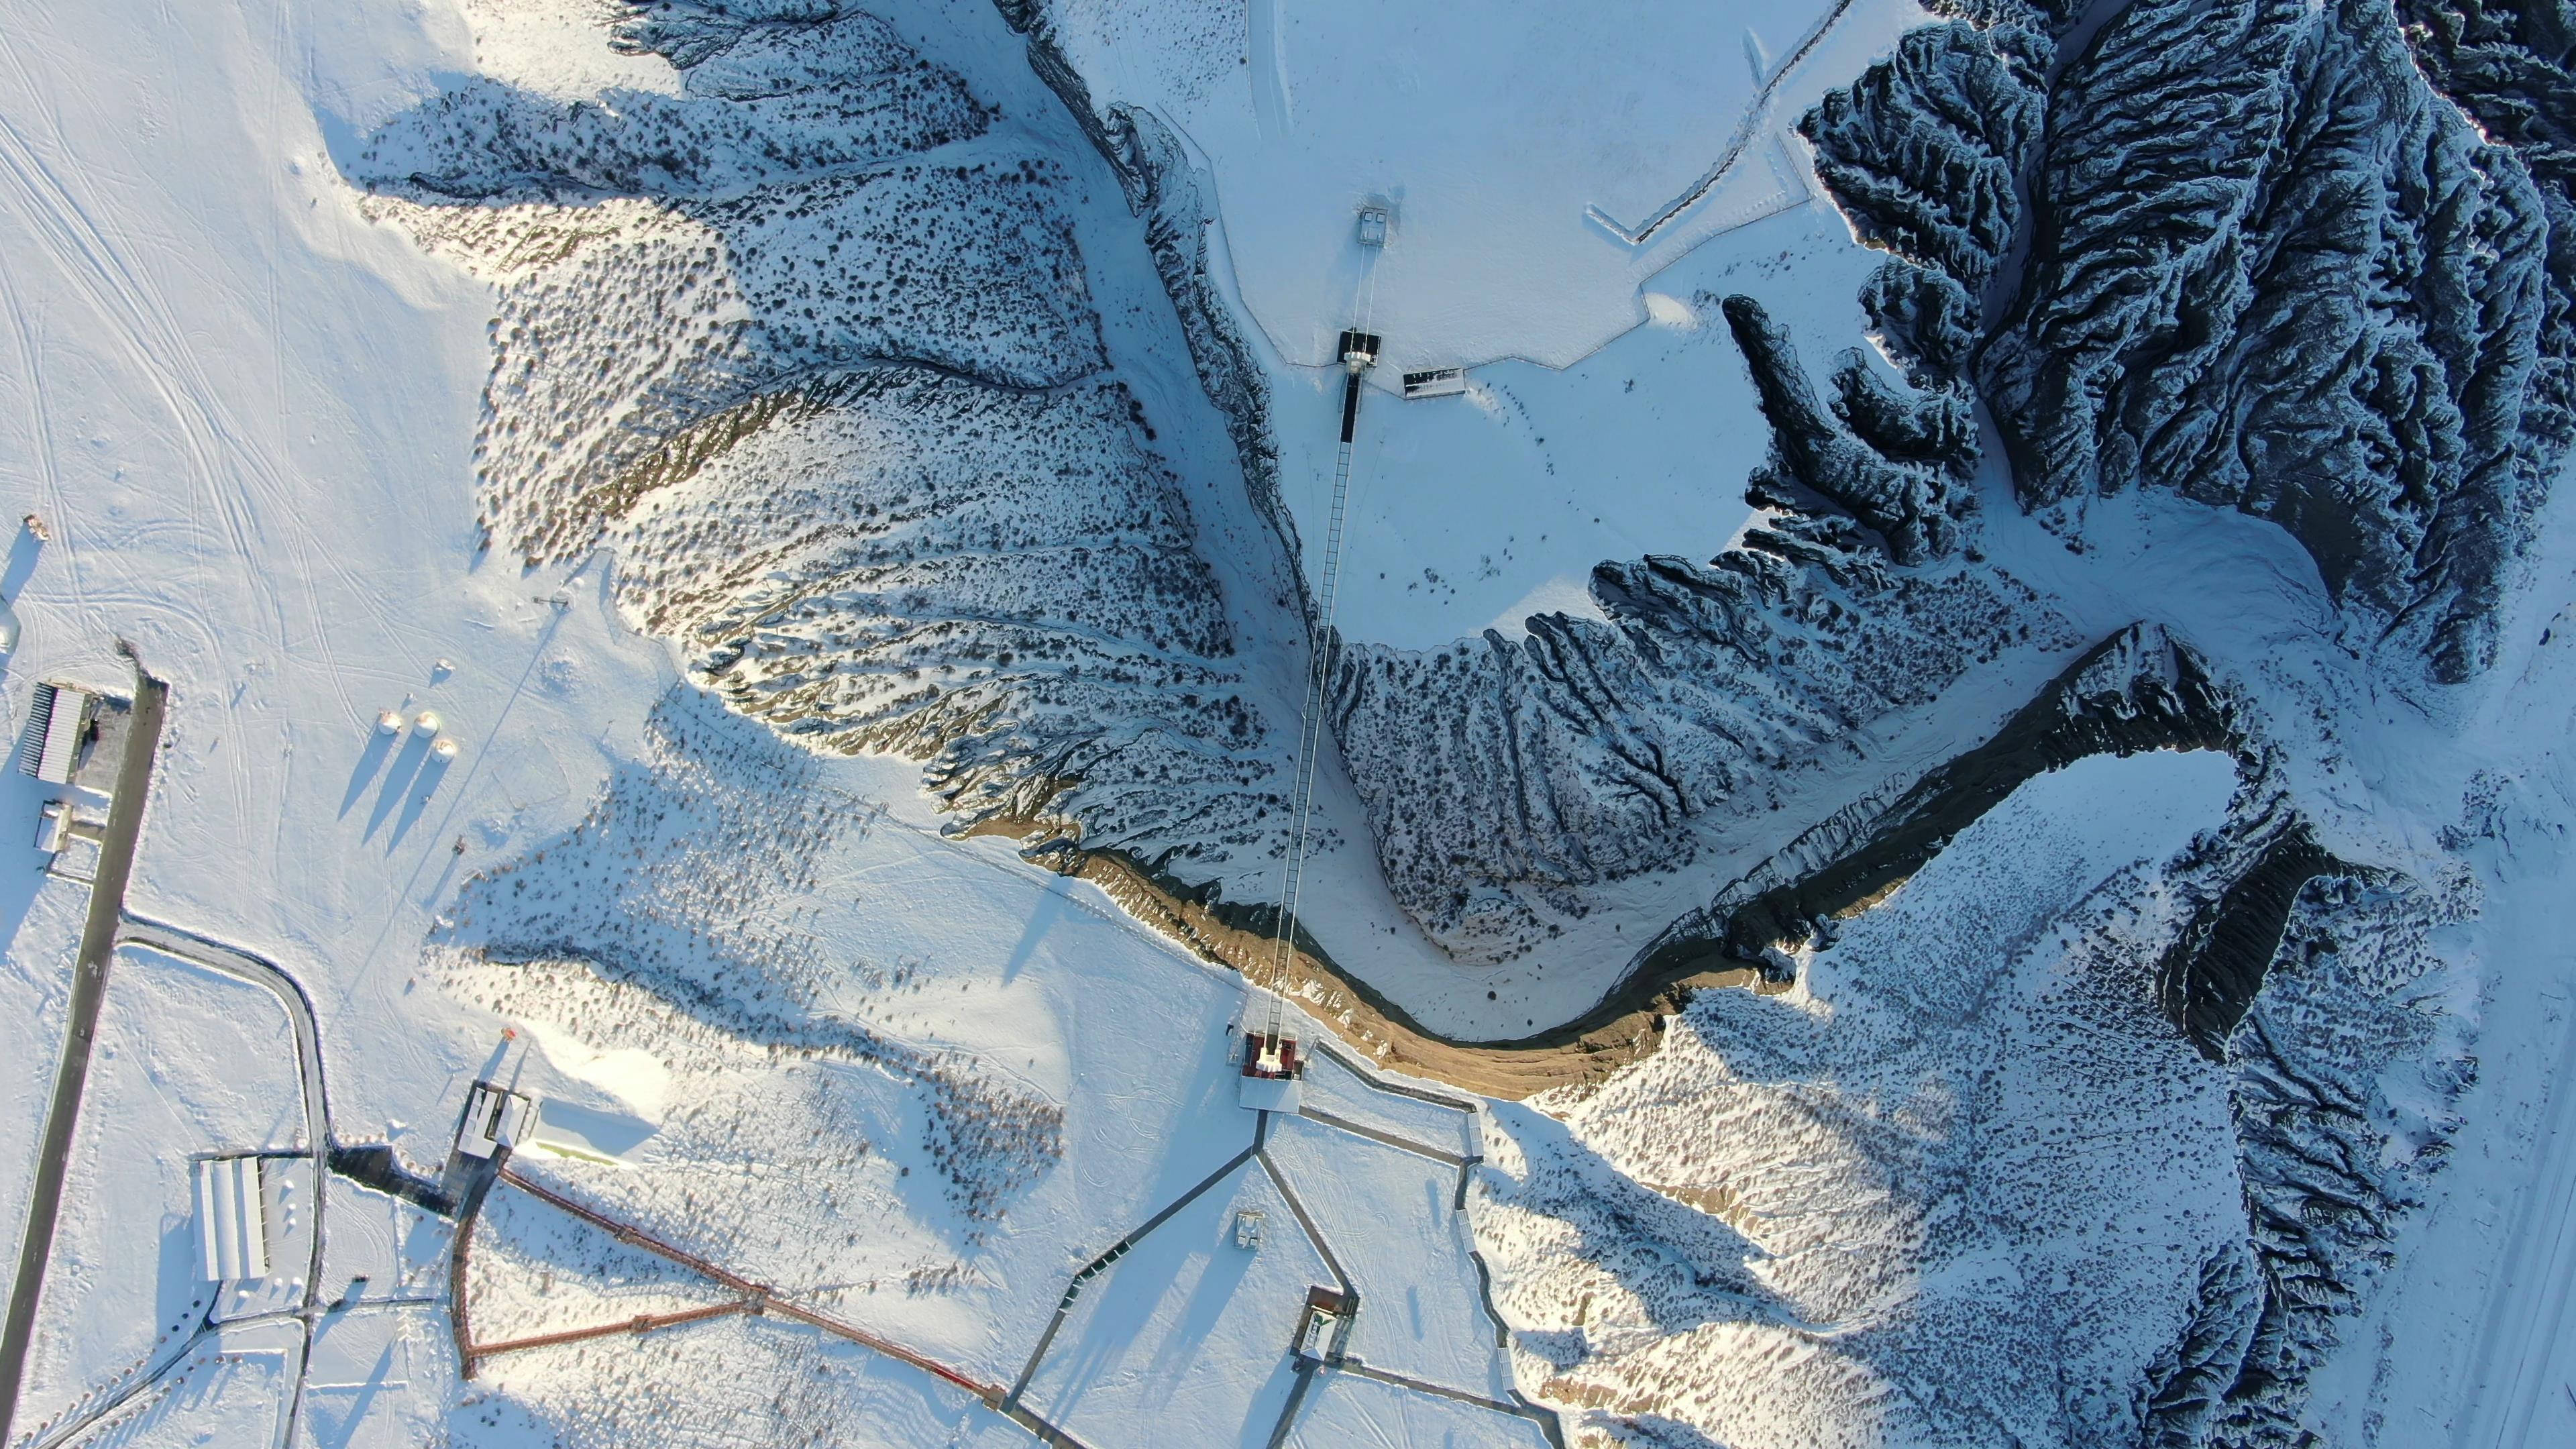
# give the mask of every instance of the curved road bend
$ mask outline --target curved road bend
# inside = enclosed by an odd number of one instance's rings
[[[111,803],[74,974],[67,1035],[37,1163],[19,1264],[0,1337],[0,1444],[9,1440],[53,1238],[74,1127],[87,1073],[93,1035],[114,950],[166,710],[167,685],[142,673],[138,664],[135,696],[116,793]]]
[[[333,1141],[324,1086],[318,1028],[309,998],[291,975],[271,961],[188,931],[127,914],[120,939],[261,987],[277,997],[293,1026],[306,1120],[306,1135],[314,1169],[309,1256],[301,1305],[292,1314],[300,1323],[304,1344],[287,1402],[284,1442],[293,1443],[317,1319],[323,1309],[324,1216],[329,1196],[329,1157]]]

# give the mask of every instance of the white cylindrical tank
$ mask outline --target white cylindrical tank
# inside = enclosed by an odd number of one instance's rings
[[[416,734],[425,737],[437,736],[442,724],[440,717],[433,711],[424,709],[413,718],[412,728]]]
[[[460,746],[453,737],[441,736],[432,743],[431,754],[441,762],[451,761],[459,754]]]
[[[376,724],[377,733],[384,735],[391,735],[399,733],[406,723],[400,710],[386,709],[380,712]]]

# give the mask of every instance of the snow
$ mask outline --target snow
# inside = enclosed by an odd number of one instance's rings
[[[1415,1393],[1354,1374],[1336,1374],[1323,1379],[1288,1442],[1300,1449],[1538,1449],[1549,1442],[1536,1421],[1507,1415],[1483,1406]]]
[[[471,441],[490,291],[361,213],[329,162],[463,69],[502,68],[549,95],[613,83],[668,93],[649,59],[600,60],[562,10],[467,25],[454,13],[109,8],[30,21],[5,109],[13,337],[22,365],[4,373],[10,465],[56,533],[13,601],[27,629],[7,676],[12,707],[47,673],[118,679],[117,637],[173,684],[173,712],[132,907],[278,959],[313,996],[339,1141],[389,1141],[414,1171],[436,1173],[469,1081],[503,1073],[569,1111],[657,1124],[618,1167],[529,1156],[521,1166],[598,1207],[631,1211],[692,1247],[829,1298],[877,1331],[1000,1383],[1014,1378],[1071,1272],[1244,1145],[1255,1120],[1235,1106],[1222,1041],[1235,986],[1123,921],[1095,894],[1018,863],[999,841],[957,846],[924,833],[909,770],[854,760],[811,782],[854,822],[799,886],[744,901],[724,865],[680,851],[659,862],[705,873],[708,895],[638,944],[712,922],[750,921],[795,950],[825,944],[803,1022],[858,1021],[910,1063],[972,1065],[987,1088],[1062,1108],[1063,1154],[980,1220],[957,1207],[934,1157],[921,1077],[831,1058],[791,1068],[577,973],[505,1019],[461,999],[480,967],[420,951],[469,880],[558,852],[511,879],[563,881],[568,839],[612,783],[654,769],[646,722],[677,670],[611,610],[603,563],[521,571],[475,552]],[[330,1442],[417,1442],[424,1430],[508,1441],[601,1416],[654,1382],[719,1384],[711,1416],[745,1413],[791,1382],[859,1442],[909,1444],[1020,1433],[914,1371],[798,1331],[728,1319],[635,1340],[504,1355],[463,1385],[444,1337],[446,1228],[424,1212],[330,1176],[323,1300],[356,1303],[317,1322],[310,1364],[205,1355],[295,1337],[276,1328],[218,1331],[136,1421],[148,1435],[256,1436],[302,1379],[304,1431]],[[65,1222],[53,1291],[94,1304],[100,1342],[38,1362],[29,1424],[116,1382],[169,1288],[147,1241],[184,1267],[184,1214],[136,1193],[137,1223],[97,1212]],[[202,1147],[297,1144],[293,1048],[274,1000],[246,984],[202,977],[265,1035],[246,1047],[192,1012],[188,1041],[101,1055],[89,1122],[132,1138],[162,1121],[119,1072],[221,1062],[268,1116],[195,1129]],[[504,1185],[481,1232],[524,1228],[521,1254],[477,1246],[490,1334],[577,1320],[530,1306],[574,1291],[586,1251]],[[1305,1289],[1292,1216],[1274,1201],[1264,1261],[1283,1282],[1205,1301],[1225,1322],[1260,1323],[1258,1355],[1200,1354],[1205,1391],[1246,1406],[1285,1360],[1286,1315]],[[1365,1210],[1337,1230],[1390,1309],[1476,1281],[1455,1216],[1435,1257],[1379,1246]],[[57,999],[79,900],[41,907],[15,938],[13,988],[31,1004]],[[1355,1138],[1352,1156],[1313,1163],[1307,1184],[1342,1222],[1376,1185],[1334,1185],[1380,1154],[1412,1206],[1449,1172]],[[383,709],[434,709],[465,749],[444,772],[373,725]],[[853,1172],[744,1171],[753,1162],[813,1163],[815,1131],[868,1153]],[[117,983],[204,976],[154,953],[127,951]],[[28,1062],[51,1062],[59,1019],[23,1011]],[[1194,381],[1137,378],[1163,417]],[[1102,1282],[1097,1303],[1134,1293],[1141,1254]],[[1421,1114],[1400,1100],[1373,1119],[1419,1130]],[[123,126],[136,93],[166,122]],[[758,725],[719,720],[724,740],[762,741]],[[1482,1366],[1453,1375],[1501,1383],[1489,1337]],[[1196,1422],[1176,1412],[1165,1439],[1196,1443]],[[31,1108],[49,1078],[12,1082]],[[621,1281],[660,1283],[627,1255]],[[727,1130],[687,1132],[682,1109]]]
[[[1303,1120],[1283,1120],[1274,1130],[1270,1156],[1292,1180],[1317,1184],[1307,1208],[1360,1292],[1363,1307],[1353,1324],[1348,1351],[1375,1367],[1455,1390],[1498,1399],[1509,1386],[1508,1366],[1496,1348],[1494,1329],[1465,1260],[1471,1249],[1465,1214],[1453,1206],[1458,1168]]]
[[[2163,753],[2088,759],[2025,784],[1886,901],[1849,922],[1786,994],[1704,993],[1656,1055],[1589,1094],[1558,1091],[1496,1117],[1509,1141],[1478,1226],[1529,1382],[1581,1424],[1648,1404],[1719,1442],[1749,1446],[1845,1442],[1861,1404],[1896,1442],[1967,1443],[2000,1429],[2026,1442],[2099,1441],[2128,1419],[2127,1391],[2186,1321],[2200,1264],[2242,1230],[2222,1084],[2156,1014],[2143,982],[2123,978],[2123,937],[2152,938],[2173,906],[2156,870],[2224,816],[2235,773],[2223,755]]]
[[[1472,1156],[1478,1151],[1473,1099],[1449,1089],[1423,1084],[1412,1087],[1458,1105],[1444,1105],[1392,1092],[1341,1061],[1337,1054],[1329,1052],[1313,1055],[1302,1083],[1304,1108],[1360,1124],[1452,1157]]]
[[[1333,1286],[1333,1276],[1324,1261],[1296,1230],[1289,1208],[1257,1165],[1250,1162],[1157,1230],[1086,1292],[1026,1394],[1030,1404],[1086,1442],[1113,1442],[1140,1429],[1173,1434],[1194,1425],[1206,1444],[1264,1446],[1291,1390],[1289,1337],[1311,1286]],[[1266,1213],[1263,1245],[1249,1252],[1232,1245],[1234,1213],[1249,1207]]]
[[[1718,298],[1739,290],[1781,300],[1786,320],[1817,341],[1857,338],[1865,325],[1855,294],[1880,257],[1850,243],[1845,225],[1825,208],[1806,206],[1711,239],[1654,278],[1665,313],[1557,370],[1516,359],[1474,369],[1464,396],[1407,402],[1373,389],[1361,413],[1336,623],[1349,637],[1429,650],[1490,627],[1514,638],[1534,611],[1599,616],[1587,586],[1595,562],[1658,553],[1713,557],[1751,515],[1742,484],[1769,444],[1748,373],[1716,309]],[[1337,447],[1340,388],[1332,374],[1295,368],[1273,376],[1272,419],[1281,447],[1281,493],[1298,521],[1311,583],[1317,585]]]
[[[402,1300],[433,1299],[444,1290],[453,1224],[413,1204],[366,1188],[334,1173],[325,1177],[327,1231],[322,1285],[329,1298],[379,1306]]]
[[[283,1432],[284,1404],[299,1351],[291,1325],[268,1323],[226,1333],[199,1349],[190,1360],[191,1368],[111,1415],[82,1442],[124,1449],[179,1449],[183,1446],[275,1444]]]
[[[470,1081],[509,1075],[614,1164],[527,1154],[521,1171],[999,1385],[1016,1379],[1073,1273],[1253,1141],[1224,1050],[1236,984],[993,840],[943,840],[909,763],[805,758],[677,685],[684,662],[618,608],[615,557],[480,557],[474,444],[497,288],[366,212],[339,165],[463,75],[569,102],[612,89],[683,128],[697,103],[661,58],[612,50],[585,6],[171,7],[107,0],[12,17],[0,87],[1,478],[55,535],[20,538],[4,584],[26,636],[0,678],[0,722],[16,727],[38,678],[122,679],[121,639],[175,691],[131,908],[273,956],[308,989],[320,1024],[334,1134],[437,1173]],[[1033,1378],[1028,1403],[1107,1443],[1265,1442],[1287,1395],[1294,1305],[1333,1276],[1277,1184],[1286,1180],[1363,1296],[1350,1344],[1363,1363],[1470,1396],[1692,1417],[1731,1445],[1907,1435],[1936,1383],[2040,1440],[2028,1365],[2063,1362],[2074,1406],[2103,1424],[2185,1316],[2196,1255],[2244,1228],[2220,1081],[2101,973],[2100,940],[2143,949],[2171,919],[2164,864],[2226,806],[2229,762],[2206,754],[2091,761],[2039,779],[1816,956],[1789,996],[1703,996],[1655,1058],[1594,1094],[1471,1115],[1385,1092],[1329,1058],[1304,1083],[1304,1106],[1431,1149],[1417,1154],[1311,1119],[1273,1119],[1264,1149],[1092,1282]],[[1845,83],[1919,11],[1859,0],[1784,74],[1823,8],[1636,8],[1616,45],[1535,8],[1252,7],[1243,51],[1230,8],[1067,8],[1061,31],[1101,102],[1153,105],[1183,130],[1220,203],[1219,255],[1272,386],[1288,502],[1315,557],[1332,397],[1313,368],[1361,286],[1350,208],[1373,190],[1397,202],[1396,234],[1368,281],[1387,364],[1477,363],[1461,398],[1368,397],[1341,624],[1355,637],[1422,648],[1548,609],[1582,613],[1593,562],[1723,546],[1764,439],[1711,298],[1756,293],[1816,360],[1859,335],[1860,249],[1780,130],[1822,86]],[[2337,852],[2483,899],[2434,943],[2467,967],[2406,987],[2450,1049],[2477,1028],[2477,1084],[2456,1104],[2392,1066],[2389,1153],[2451,1157],[2318,1384],[2314,1420],[2339,1441],[2553,1442],[2575,1430],[2576,1337],[2566,1332],[2576,1040],[2561,923],[2576,639],[2561,502],[2489,691],[2425,703],[2390,693],[2353,664],[2308,559],[2273,528],[2158,495],[2089,501],[2082,555],[2015,509],[1988,472],[1987,544],[2095,635],[2142,617],[2170,625],[2246,685],[2282,777]],[[330,1233],[310,1352],[291,1310],[310,1241],[286,1243],[279,1282],[209,1301],[190,1264],[189,1152],[309,1149],[289,1022],[265,990],[132,946],[115,961],[22,1425],[94,1408],[174,1362],[86,1443],[273,1443],[299,1403],[298,1444],[680,1442],[759,1421],[864,1445],[1026,1443],[1025,1433],[926,1373],[769,1317],[499,1356],[465,1382],[447,1334],[448,1225],[417,1208],[279,1157],[299,1212],[320,1192]],[[1009,144],[1061,148],[1068,229],[1018,236],[1077,271],[987,277],[1042,343],[961,324],[947,358],[1052,386],[1107,363],[1155,419],[1258,695],[1294,665],[1263,542],[1106,180],[1060,122],[1020,119]],[[86,893],[25,850],[40,789],[0,776],[0,930],[0,1261],[12,1261]],[[500,1185],[476,1231],[485,1338],[718,1299],[705,1281]],[[1386,899],[1346,779],[1326,775],[1340,847],[1315,873],[1319,933],[1351,963],[1468,1029],[1509,1029]],[[1328,1368],[1289,1443],[1537,1444],[1528,1419]],[[1510,976],[1522,1012],[1571,1013],[1626,956],[1615,922],[1671,918],[1701,883],[1651,880],[1605,909],[1542,991]],[[776,312],[810,305],[807,218],[745,203],[745,295]],[[934,53],[1036,90],[989,7],[966,0],[902,17]],[[1687,189],[1775,75],[1743,167],[1643,249],[1615,237]],[[2028,657],[1981,681],[1957,726],[1880,742],[1900,766],[1933,763],[2047,666]],[[377,712],[431,707],[464,749],[451,767],[373,731]],[[589,218],[678,255],[707,232],[623,202]],[[1969,1066],[1993,1073],[1986,1141],[1955,1130]],[[973,205],[945,192],[920,234],[963,248]],[[1452,1157],[1491,1151],[1460,1214]],[[876,195],[846,177],[810,194],[843,211]],[[1267,1213],[1258,1253],[1232,1245],[1240,1206]],[[1495,1349],[1476,1250],[1515,1342]]]
[[[5,962],[0,962],[0,1065],[0,1089],[8,1094],[0,1103],[0,1260],[14,1279],[25,1227],[36,1152],[53,1092],[61,1042],[66,1032],[71,966],[86,914],[87,892],[71,882],[40,874],[30,865],[25,874],[0,874],[20,882],[25,894],[19,900]],[[7,788],[27,778],[12,771],[0,776],[0,799],[35,792]]]
[[[1817,195],[1793,121],[1825,91],[1857,74],[1925,16],[1911,0],[1804,0],[1792,6],[1628,4],[1564,12],[1545,6],[1420,7],[1349,3],[1252,7],[1238,32],[1222,6],[1049,5],[1050,30],[1089,85],[1095,108],[1149,108],[1184,139],[1215,203],[1216,284],[1243,318],[1270,384],[1283,494],[1300,532],[1310,583],[1319,585],[1341,405],[1336,337],[1357,321],[1385,338],[1361,423],[1338,625],[1348,636],[1426,650],[1492,626],[1511,636],[1530,611],[1593,612],[1582,589],[1593,563],[1651,552],[1714,555],[1747,518],[1741,480],[1769,442],[1741,364],[1713,313],[1718,294],[1755,289],[1811,346],[1860,333],[1857,282],[1880,262]],[[1636,226],[1693,190],[1743,126],[1747,141],[1720,183],[1643,246],[1630,247],[1590,212]],[[1469,366],[1469,397],[1402,403],[1402,372]],[[1382,252],[1357,242],[1356,209],[1370,195],[1393,202],[1394,234]]]
[[[279,1155],[259,1169],[269,1184],[268,1279],[212,1285],[200,1276],[192,1155],[266,1150],[286,1154],[301,1146],[303,1114],[288,1023],[266,991],[130,945],[119,951],[111,968],[44,1291],[53,1312],[35,1339],[20,1408],[24,1423],[46,1422],[82,1406],[81,1397],[119,1388],[169,1356],[173,1345],[210,1314],[215,1321],[257,1315],[285,1306],[300,1289],[312,1248],[314,1179],[309,1158]]]
[[[443,1329],[430,1311],[352,1311],[329,1318],[318,1331],[312,1348],[301,1412],[312,1441],[321,1446],[420,1441],[438,1430],[442,1396],[435,1391],[437,1380],[450,1370]]]
[[[1846,46],[1818,47],[1774,94],[1737,58],[1751,44],[1767,56],[1788,57],[1823,26],[1891,36],[1921,15],[1909,6],[1672,6],[1626,0],[1572,14],[1541,6],[1431,7],[1338,3],[1283,6],[1251,4],[1244,34],[1227,34],[1224,6],[1061,5],[1050,10],[1056,33],[1100,105],[1151,105],[1208,159],[1247,310],[1291,367],[1335,364],[1334,337],[1357,316],[1385,337],[1384,373],[1518,357],[1560,369],[1641,320],[1638,285],[1679,252],[1669,247],[1633,250],[1587,215],[1593,207],[1634,226],[1693,188],[1730,135],[1767,99],[1756,133],[1767,143],[1834,77],[1858,71]],[[1380,257],[1357,240],[1357,208],[1372,195],[1392,202],[1393,232]],[[1797,182],[1774,173],[1769,149],[1755,145],[1747,195],[1765,198]],[[1707,152],[1642,142],[1647,137],[1706,137]]]

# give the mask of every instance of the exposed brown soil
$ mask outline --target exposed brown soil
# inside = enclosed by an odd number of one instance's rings
[[[1517,1100],[1556,1087],[1592,1085],[1659,1048],[1668,1022],[1698,991],[1721,986],[1780,992],[1790,985],[1779,948],[1807,941],[1815,922],[1854,914],[1885,898],[1971,824],[2031,777],[2094,754],[2166,749],[2241,750],[2230,711],[2197,658],[2155,632],[2132,627],[2089,651],[1985,743],[1927,774],[1878,817],[1862,837],[1813,868],[1766,889],[1739,882],[1707,909],[1675,923],[1604,1000],[1577,1019],[1526,1037],[1488,1043],[1438,1036],[1367,984],[1346,974],[1301,930],[1283,971],[1275,938],[1275,909],[1216,900],[1117,851],[1082,849],[1064,821],[992,820],[974,831],[1038,843],[1031,858],[1099,886],[1130,913],[1212,961],[1301,1001],[1354,1048],[1381,1066],[1495,1097]]]
[[[1133,916],[1248,980],[1297,999],[1355,1050],[1381,1068],[1427,1078],[1487,1096],[1516,1100],[1556,1087],[1596,1083],[1659,1047],[1667,1020],[1697,990],[1720,985],[1772,989],[1757,970],[1739,964],[1693,973],[1646,995],[1624,994],[1574,1022],[1527,1038],[1501,1043],[1462,1043],[1441,1038],[1370,987],[1340,971],[1302,930],[1283,972],[1269,909],[1212,901],[1122,854],[1056,844],[1033,857],[1064,874],[1092,882]],[[1056,835],[1055,828],[1017,821],[986,823],[970,833],[1011,836]]]

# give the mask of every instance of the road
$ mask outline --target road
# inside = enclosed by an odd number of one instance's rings
[[[96,1024],[123,915],[124,898],[138,841],[166,708],[167,686],[140,673],[117,791],[110,808],[75,970],[66,1041],[39,1155],[20,1260],[0,1340],[0,1443],[9,1442],[51,1246]]]
[[[317,1319],[323,1313],[324,1215],[331,1194],[327,1182],[332,1141],[317,1022],[309,999],[300,984],[278,965],[242,950],[184,930],[138,917],[125,916],[122,939],[263,987],[277,997],[293,1025],[305,1107],[307,1144],[313,1155],[314,1193],[310,1211],[310,1257],[305,1274],[303,1300],[294,1316],[300,1321],[305,1344],[287,1406],[284,1442],[292,1443],[300,1412],[305,1376]]]

